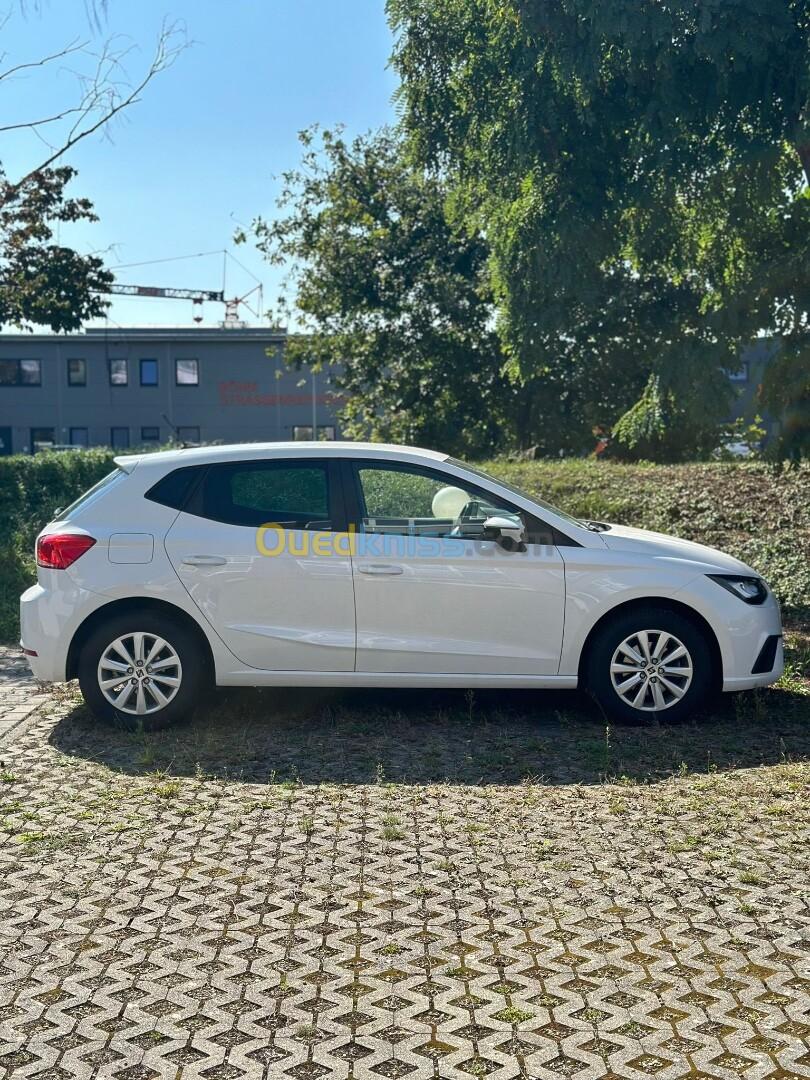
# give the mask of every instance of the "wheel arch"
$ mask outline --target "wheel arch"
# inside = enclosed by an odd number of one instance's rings
[[[113,616],[136,610],[147,610],[167,616],[182,624],[194,634],[205,654],[213,678],[215,670],[215,660],[209,640],[199,623],[183,609],[169,602],[149,597],[130,597],[111,601],[94,611],[79,625],[74,634],[69,647],[66,662],[66,680],[78,677],[78,664],[82,647],[96,628]]]
[[[588,663],[591,651],[600,631],[613,619],[630,613],[634,610],[639,610],[652,607],[671,611],[689,619],[698,630],[703,634],[710,652],[712,661],[712,678],[713,688],[719,690],[723,681],[723,663],[720,645],[714,629],[704,616],[693,607],[669,597],[645,596],[621,603],[611,608],[603,614],[591,628],[581,649],[578,667],[578,677],[580,686],[584,686]]]

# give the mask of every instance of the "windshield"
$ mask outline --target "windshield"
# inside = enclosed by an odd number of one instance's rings
[[[460,460],[448,457],[448,463],[498,485],[521,497],[529,500],[567,521],[580,527],[587,527],[583,521],[569,514],[557,507],[536,496],[532,495],[510,483],[485,471]]]
[[[66,508],[56,510],[54,520],[66,521],[88,502],[125,475],[123,470],[116,468],[90,488]]]

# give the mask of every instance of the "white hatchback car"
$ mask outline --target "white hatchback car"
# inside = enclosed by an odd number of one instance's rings
[[[740,561],[709,547],[642,530],[576,519],[482,472],[437,452],[404,447],[319,442],[255,444],[191,449],[116,458],[117,468],[43,529],[37,540],[38,582],[21,597],[22,647],[36,677],[47,682],[78,678],[88,706],[98,715],[152,728],[188,714],[209,686],[216,685],[366,687],[486,687],[587,688],[612,718],[683,717],[696,709],[712,688],[735,691],[773,683],[783,670],[780,612],[776,600],[759,575]]]

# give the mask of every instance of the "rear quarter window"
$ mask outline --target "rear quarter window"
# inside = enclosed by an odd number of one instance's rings
[[[146,499],[177,510],[182,510],[207,466],[189,466],[174,470],[164,476],[151,488],[145,494]]]

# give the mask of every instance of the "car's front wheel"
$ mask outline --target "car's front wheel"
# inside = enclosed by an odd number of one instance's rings
[[[95,715],[106,720],[115,720],[132,729],[157,730],[190,716],[205,685],[206,677],[203,652],[194,633],[181,623],[148,610],[124,613],[114,616],[94,629],[82,647],[79,660],[79,683],[86,702]]]
[[[586,666],[587,687],[608,716],[617,720],[636,721],[654,719],[677,721],[691,715],[704,703],[712,685],[712,653],[703,631],[687,617],[677,612],[650,606],[619,614],[599,629],[590,649]]]

